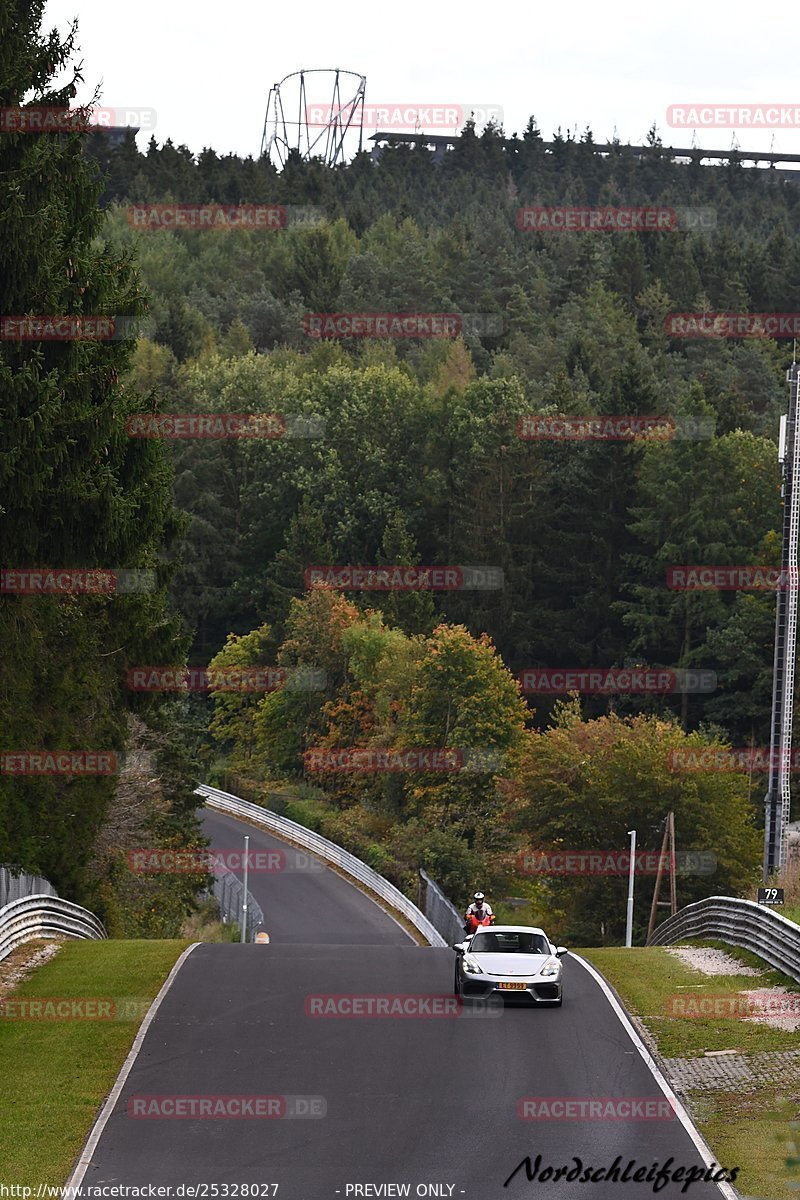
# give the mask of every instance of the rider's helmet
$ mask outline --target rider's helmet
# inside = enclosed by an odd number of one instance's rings
[[[485,899],[485,894],[479,891],[475,893],[473,898],[477,906],[481,907]]]

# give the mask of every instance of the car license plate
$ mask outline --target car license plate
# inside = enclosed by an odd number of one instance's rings
[[[523,982],[499,982],[496,987],[501,990],[526,990],[526,984]]]

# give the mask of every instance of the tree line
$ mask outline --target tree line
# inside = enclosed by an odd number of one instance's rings
[[[110,342],[0,341],[2,565],[150,572],[155,584],[140,594],[2,596],[4,748],[138,749],[151,754],[157,788],[142,777],[0,776],[0,859],[46,873],[64,893],[100,906],[126,931],[162,932],[189,908],[199,881],[133,880],[124,865],[127,850],[147,839],[174,846],[201,845],[191,790],[202,766],[247,768],[258,782],[299,781],[312,738],[342,745],[408,744],[411,736],[504,750],[504,772],[464,778],[317,781],[305,801],[329,827],[407,885],[421,857],[455,892],[480,870],[500,889],[525,888],[513,863],[533,834],[554,844],[574,835],[574,767],[565,751],[558,787],[538,775],[564,745],[624,764],[640,738],[655,762],[674,738],[706,745],[762,745],[768,736],[774,596],[754,591],[677,592],[664,582],[674,564],[777,564],[781,507],[776,441],[789,347],[765,337],[680,339],[666,328],[669,313],[713,310],[791,313],[797,306],[797,186],[735,162],[716,168],[674,163],[657,138],[639,160],[621,145],[600,157],[590,135],[558,137],[548,151],[532,118],[519,139],[470,125],[439,166],[424,149],[398,146],[335,169],[293,158],[279,174],[269,163],[152,142],[142,154],[130,136],[113,150],[101,135],[5,133],[0,148],[0,306],[4,314],[118,314],[137,322],[141,335]],[[331,657],[330,690],[321,695],[282,689],[246,706],[250,752],[223,698],[137,694],[128,687],[129,670],[148,663],[205,665],[253,639],[266,659],[291,661],[301,616],[310,651]],[[51,82],[73,59],[76,38],[41,33],[41,5],[12,4],[2,19],[0,104],[70,105],[79,77],[57,90]],[[706,805],[720,838],[729,820],[741,865],[720,878],[739,888],[756,864],[757,783],[657,778],[654,795],[685,813],[684,828],[697,847],[714,832],[694,819]],[[567,706],[556,695],[521,696],[514,678],[527,668],[649,667],[714,673],[717,686],[705,693],[587,695]],[[641,233],[530,233],[517,227],[521,206],[650,204],[712,211],[712,226]],[[336,595],[307,585],[312,565],[464,565],[492,571],[502,587]],[[314,222],[275,229],[137,230],[130,219],[134,204],[274,204],[314,210]],[[285,414],[286,436],[271,438],[132,438],[131,420],[178,413]],[[452,337],[312,337],[309,313],[455,313],[464,319]],[[522,437],[530,419],[622,417],[645,423],[655,415],[678,433],[596,441]],[[620,787],[622,768],[597,769],[583,799]],[[578,893],[567,919],[577,929],[589,900]],[[341,647],[330,649],[330,611],[343,623]],[[447,724],[452,712],[469,712],[481,728]],[[445,687],[433,668],[452,657]]]

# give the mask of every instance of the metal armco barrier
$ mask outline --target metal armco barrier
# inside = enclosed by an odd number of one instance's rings
[[[334,843],[299,824],[252,803],[218,789],[201,784],[194,792],[204,798],[209,806],[217,810],[242,817],[303,847],[322,859],[337,866],[370,889],[391,908],[405,917],[432,946],[443,947],[448,944],[431,922],[401,891],[356,857]]]
[[[653,946],[673,944],[689,937],[719,940],[755,953],[771,965],[796,981],[800,983],[800,926],[767,908],[752,901],[720,896],[708,898],[689,905],[662,923],[654,932],[647,944]]]
[[[26,896],[11,902],[0,910],[0,961],[19,945],[30,940],[55,936],[99,940],[107,937],[104,927],[95,915],[78,905],[54,896],[41,894]]]

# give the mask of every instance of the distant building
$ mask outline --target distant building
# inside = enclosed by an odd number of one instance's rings
[[[105,126],[97,124],[92,126],[91,132],[104,135],[107,141],[109,148],[115,148],[123,143],[127,134],[130,133],[135,136],[140,131],[140,127],[126,126]]]
[[[800,154],[777,152],[752,152],[740,149],[730,150],[710,150],[697,147],[679,148],[660,146],[658,152],[668,159],[687,163],[709,161],[725,162],[732,160],[774,170],[779,177],[791,179],[794,183],[800,181],[800,169],[779,168],[777,164],[800,163]],[[371,153],[372,160],[377,161],[386,146],[407,145],[411,147],[421,145],[432,152],[433,162],[440,163],[446,152],[454,148],[461,139],[461,134],[426,134],[422,132],[379,132],[372,134],[369,140],[375,143]],[[592,147],[595,154],[603,155],[626,153],[638,159],[653,155],[655,147],[648,145],[626,145],[619,143],[594,143]],[[552,141],[541,140],[539,144],[546,153],[552,153],[556,143]],[[504,138],[504,144],[521,146],[525,144],[520,138]]]

